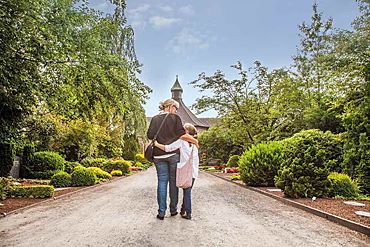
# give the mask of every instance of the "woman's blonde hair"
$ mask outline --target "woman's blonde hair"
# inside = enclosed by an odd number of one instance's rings
[[[184,128],[187,132],[190,135],[196,137],[197,135],[197,130],[195,126],[189,123],[185,123],[183,127],[184,127]]]
[[[165,108],[170,107],[173,105],[174,105],[178,108],[179,108],[179,104],[176,100],[172,99],[168,99],[162,102],[160,102],[159,108],[162,112]]]

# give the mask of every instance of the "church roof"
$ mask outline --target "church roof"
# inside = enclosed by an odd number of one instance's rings
[[[181,118],[183,123],[190,123],[194,125],[196,127],[207,128],[207,130],[210,126],[210,125],[204,121],[200,120],[197,116],[192,113],[185,104],[182,99],[182,95],[181,94],[183,91],[178,79],[178,76],[176,76],[176,80],[172,88],[171,89],[172,94],[172,98],[179,102],[179,108],[177,112],[177,113],[180,117]],[[177,93],[173,91],[181,91],[181,93]]]

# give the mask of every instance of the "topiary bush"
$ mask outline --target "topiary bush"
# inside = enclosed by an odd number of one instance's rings
[[[30,174],[32,178],[46,179],[50,179],[50,178],[55,172],[64,170],[64,165],[65,161],[64,158],[57,153],[48,151],[45,151],[41,152],[36,152],[33,157],[30,168]]]
[[[9,196],[13,197],[30,198],[43,198],[52,197],[54,194],[54,187],[49,185],[41,185],[37,186],[15,186],[10,188],[9,192]]]
[[[96,178],[103,179],[111,179],[112,177],[112,175],[105,171],[97,167],[88,167],[87,170],[91,171],[98,177]]]
[[[0,177],[5,177],[9,176],[10,171],[13,165],[13,164],[15,157],[15,147],[14,143],[0,143]]]
[[[20,174],[19,174],[21,178],[28,178],[30,175],[30,168],[34,153],[35,153],[35,149],[34,145],[25,145],[23,149],[23,151],[20,163]]]
[[[122,171],[123,174],[128,174],[129,172],[129,167],[131,167],[131,162],[124,160],[115,160],[113,161],[108,161],[104,163],[102,169],[105,171],[110,173],[110,172],[114,170],[118,170]]]
[[[355,198],[359,196],[360,191],[357,185],[347,174],[343,174],[335,172],[333,172],[329,174],[328,179],[330,182],[329,196],[333,197],[337,196],[347,198]]]
[[[232,155],[229,159],[227,163],[227,166],[230,167],[238,167],[238,162],[240,158],[240,156],[238,155]]]
[[[253,186],[274,186],[274,178],[277,174],[279,168],[284,159],[284,144],[281,142],[273,141],[266,143],[260,143],[256,145],[253,145],[247,150],[243,153],[239,160],[239,164],[240,174],[241,179],[245,184]]]
[[[57,188],[63,187],[67,187],[71,186],[72,182],[72,178],[71,175],[66,172],[61,171],[59,172],[58,172],[51,177],[50,185],[52,185]]]
[[[275,179],[275,185],[279,188],[283,190],[285,195],[292,198],[307,197],[321,197],[327,195],[330,184],[328,178],[330,168],[335,167],[339,167],[342,159],[342,145],[338,137],[330,132],[324,132],[317,130],[307,130],[299,132],[292,137],[285,140],[286,146],[284,153],[284,160]]]
[[[77,166],[74,170],[71,175],[72,181],[72,186],[88,186],[93,185],[96,183],[97,179],[97,177],[93,171],[88,170],[88,169],[81,166]]]
[[[122,171],[118,170],[113,170],[112,172],[111,170],[111,175],[114,176],[122,176],[122,174],[123,176]]]

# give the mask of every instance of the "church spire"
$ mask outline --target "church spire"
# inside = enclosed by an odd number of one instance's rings
[[[178,80],[178,75],[176,75],[176,80],[174,84],[171,89],[172,94],[172,98],[176,100],[181,99],[182,99],[182,94],[183,90]]]

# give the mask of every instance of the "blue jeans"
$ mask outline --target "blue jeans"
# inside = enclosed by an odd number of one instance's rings
[[[192,186],[188,188],[184,189],[183,190],[183,201],[181,209],[181,212],[186,212],[186,214],[191,215],[192,211],[191,200],[191,196],[192,188],[194,184],[195,179],[193,178],[192,182]]]
[[[178,196],[178,189],[176,186],[176,175],[177,163],[179,162],[180,158],[179,154],[176,154],[170,157],[162,159],[154,159],[155,166],[156,166],[158,182],[157,189],[157,200],[159,209],[158,210],[158,215],[164,216],[167,208],[167,186],[169,182],[170,209],[170,212],[173,213],[177,212]]]

